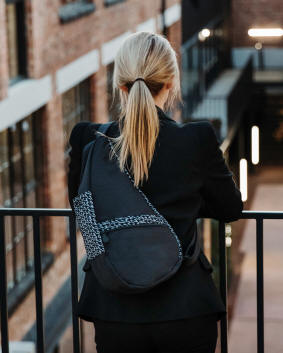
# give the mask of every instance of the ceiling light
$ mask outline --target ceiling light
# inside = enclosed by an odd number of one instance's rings
[[[281,28],[252,28],[248,30],[248,35],[252,37],[278,37],[283,36],[283,29]]]

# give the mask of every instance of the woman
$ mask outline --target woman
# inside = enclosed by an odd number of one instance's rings
[[[107,134],[114,139],[116,152],[119,153],[121,170],[127,165],[136,183],[149,198],[153,204],[166,218],[178,235],[184,250],[192,238],[196,225],[196,217],[206,217],[231,222],[240,218],[243,207],[240,192],[234,182],[232,173],[227,167],[214,130],[210,122],[191,122],[183,124],[178,123],[166,114],[165,110],[172,107],[174,103],[180,101],[180,90],[179,71],[175,52],[166,38],[161,35],[146,32],[136,32],[128,37],[120,48],[115,59],[113,82],[113,93],[119,92],[121,105],[119,120],[113,122]],[[140,294],[128,295],[107,291],[100,286],[87,263],[84,265],[85,279],[78,306],[78,317],[94,323],[95,329],[95,339],[98,353],[134,353],[167,352],[214,353],[218,336],[217,321],[226,313],[226,309],[216,288],[211,275],[212,267],[208,260],[200,257],[198,261],[190,267],[182,266],[173,277],[147,292]],[[97,123],[81,122],[74,126],[69,140],[71,147],[68,180],[70,203],[73,209],[72,199],[77,195],[81,166],[81,153],[84,146],[93,139],[93,132],[101,125]]]

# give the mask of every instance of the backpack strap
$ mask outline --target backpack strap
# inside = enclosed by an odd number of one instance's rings
[[[93,144],[100,135],[96,133],[98,132],[98,131],[103,133],[105,135],[112,122],[108,122],[104,124],[101,124],[97,130],[94,130],[95,139],[91,141],[86,145],[84,147],[82,151],[82,163],[80,175],[80,179],[81,181],[82,174],[85,167],[85,166],[89,152],[90,149]]]
[[[187,248],[183,257],[185,264],[188,266],[192,265],[198,258],[202,250],[201,248],[199,236],[198,237],[197,225],[193,237]],[[107,122],[109,123],[101,124],[100,126],[97,130],[96,132],[101,132],[105,135],[112,122]],[[138,188],[141,193],[145,198],[149,205],[152,206],[156,213],[160,214],[161,215],[156,209],[150,202],[146,196],[142,191],[140,188]],[[128,175],[132,182],[134,182],[133,181],[131,177],[127,171]],[[173,229],[172,227],[168,224],[169,228]],[[176,235],[176,239],[179,243],[179,241]],[[191,254],[191,249],[193,249],[193,251]],[[109,144],[112,145],[112,143]],[[171,231],[174,232],[173,230]]]

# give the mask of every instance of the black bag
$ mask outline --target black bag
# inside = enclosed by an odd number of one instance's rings
[[[105,134],[111,122],[100,126],[96,133],[96,138],[85,146],[82,153],[82,163],[81,178],[77,196],[73,198],[74,211],[79,228],[83,237],[88,263],[97,279],[104,288],[116,292],[129,293],[138,293],[145,292],[172,277],[178,270],[184,261],[189,267],[198,259],[201,249],[196,226],[194,236],[183,256],[180,242],[173,228],[151,203],[147,197],[140,189],[135,187],[133,179],[126,168],[125,173],[120,171],[118,163],[118,156],[110,160],[109,153],[113,145],[112,141],[97,132],[99,131]]]

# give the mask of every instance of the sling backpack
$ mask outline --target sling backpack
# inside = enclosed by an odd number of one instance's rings
[[[93,273],[104,288],[115,292],[128,293],[141,293],[147,291],[172,277],[178,270],[184,261],[189,267],[198,259],[201,249],[196,226],[194,235],[184,254],[179,239],[174,230],[165,218],[152,204],[142,190],[134,185],[134,181],[126,167],[125,172],[121,172],[118,163],[119,159],[116,153],[113,159],[109,159],[109,152],[113,148],[113,144],[106,134],[111,122],[105,124],[101,124],[99,129],[95,132],[95,138],[84,147],[82,153],[82,166],[78,194],[72,199],[76,219],[84,241],[87,259]]]

